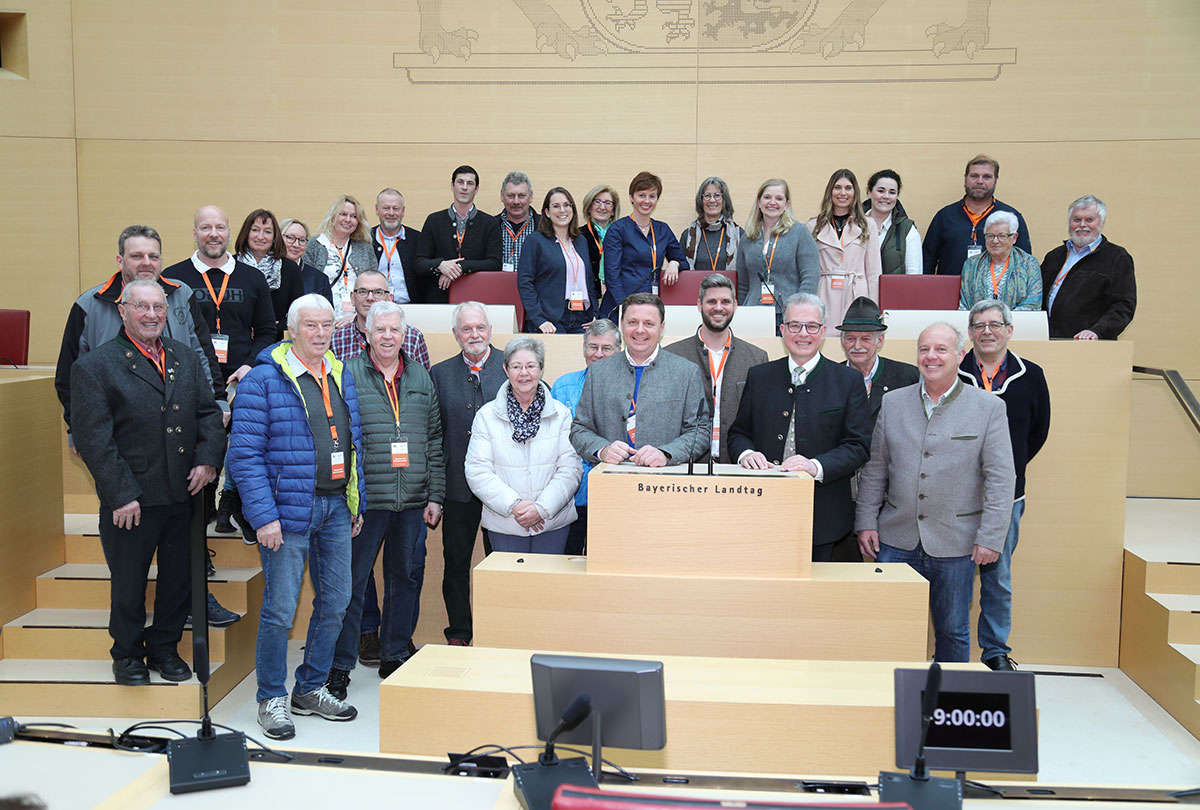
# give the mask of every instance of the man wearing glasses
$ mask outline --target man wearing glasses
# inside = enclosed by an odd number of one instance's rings
[[[1025,467],[1045,443],[1049,432],[1051,410],[1050,395],[1043,370],[1035,364],[1018,356],[1007,348],[1013,329],[1011,311],[1003,302],[991,300],[978,302],[969,313],[969,331],[973,346],[960,365],[958,376],[964,383],[993,393],[1005,402],[1016,478],[1011,520],[1001,556],[996,562],[980,566],[980,613],[978,625],[978,641],[982,649],[982,662],[993,670],[1015,670],[1007,641],[1011,627],[1011,559],[1018,541],[1019,522],[1025,510]]]
[[[817,295],[798,292],[786,299],[781,330],[786,357],[750,369],[737,415],[730,430],[729,451],[743,468],[806,472],[816,480],[813,499],[813,561],[831,562],[835,546],[853,533],[854,508],[851,498],[851,476],[870,458],[871,416],[861,373],[826,358],[819,352],[826,332],[824,304]]]
[[[367,270],[358,275],[351,294],[356,314],[352,320],[335,329],[331,342],[331,349],[338,360],[345,362],[367,349],[366,319],[371,306],[381,301],[393,301],[387,278],[379,271]],[[416,327],[406,324],[402,349],[408,359],[415,360],[429,370],[430,359],[426,342],[422,332]]]

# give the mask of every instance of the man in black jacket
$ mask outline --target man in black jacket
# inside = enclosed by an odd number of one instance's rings
[[[116,337],[76,361],[71,374],[71,396],[75,445],[96,482],[100,502],[99,533],[111,577],[110,629],[115,682],[126,685],[149,684],[148,668],[157,670],[166,680],[183,681],[192,674],[177,652],[190,598],[189,537],[189,498],[214,479],[224,453],[222,420],[200,361],[188,345],[161,336],[167,315],[166,297],[156,280],[143,279],[126,284],[118,308],[124,325]],[[149,567],[156,552],[158,569],[153,623],[145,628],[145,590]]]
[[[730,432],[729,451],[741,466],[751,469],[779,468],[784,471],[803,471],[814,477],[812,560],[830,562],[835,545],[852,533],[854,525],[854,507],[851,497],[851,476],[869,459],[872,425],[861,375],[856,371],[824,357],[819,351],[826,331],[824,306],[819,297],[808,293],[796,293],[785,302],[782,335],[788,356],[750,369],[740,406]]]
[[[1008,639],[1011,628],[1011,561],[1017,545],[1020,520],[1025,510],[1025,468],[1046,442],[1050,424],[1050,395],[1044,373],[1040,367],[1007,349],[1013,330],[1011,309],[999,300],[978,302],[969,313],[969,331],[973,346],[960,365],[959,376],[965,383],[992,392],[1005,401],[1016,479],[1012,516],[1003,551],[997,561],[980,566],[980,612],[978,626],[978,640],[982,650],[982,661],[993,670],[1014,670]]]
[[[388,187],[377,194],[375,209],[380,224],[370,230],[371,241],[378,263],[378,269],[386,278],[395,304],[425,303],[426,288],[426,277],[417,272],[416,254],[421,232],[403,225],[405,202],[403,196],[398,190]]]
[[[450,645],[469,645],[472,637],[472,619],[470,605],[470,563],[481,519],[482,503],[471,491],[466,481],[464,465],[473,421],[481,406],[495,398],[506,377],[502,351],[489,345],[492,329],[485,306],[476,302],[463,302],[453,312],[453,332],[462,352],[433,366],[431,373],[437,394],[442,429],[443,456],[446,472],[446,495],[443,514],[443,541],[444,570],[442,590],[449,623],[444,633]]]
[[[1117,339],[1133,319],[1136,308],[1136,287],[1133,259],[1125,249],[1109,241],[1101,232],[1106,220],[1106,205],[1090,194],[1073,201],[1069,207],[1069,240],[1046,255],[1041,264],[1044,296],[1043,305],[1048,314],[1049,338],[1072,338],[1078,340]]]
[[[426,280],[426,303],[445,303],[449,301],[449,288],[452,282],[466,273],[501,270],[502,254],[499,221],[494,217],[479,211],[473,204],[479,185],[479,173],[469,165],[456,167],[452,174],[453,204],[446,210],[433,211],[426,219],[422,229],[417,254],[417,270]]]

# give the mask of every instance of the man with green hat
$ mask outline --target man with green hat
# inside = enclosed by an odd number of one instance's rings
[[[878,414],[884,394],[892,390],[918,383],[919,373],[915,366],[896,360],[880,357],[878,353],[883,346],[887,326],[883,323],[882,316],[877,304],[866,296],[854,299],[839,326],[841,344],[846,358],[846,365],[862,374],[867,394],[872,427]]]

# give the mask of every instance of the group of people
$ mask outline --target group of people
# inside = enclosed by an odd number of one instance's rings
[[[587,550],[587,471],[598,462],[661,466],[702,459],[806,473],[814,477],[813,559],[908,561],[928,579],[938,661],[968,660],[970,582],[977,565],[983,581],[979,635],[984,662],[1008,670],[1012,556],[1024,507],[1024,471],[1049,432],[1049,391],[1040,368],[1008,350],[1014,308],[1048,308],[1052,336],[1111,340],[1129,324],[1136,304],[1132,258],[1101,235],[1107,209],[1096,197],[1081,197],[1069,206],[1069,239],[1037,265],[1020,215],[993,197],[998,164],[980,156],[967,165],[964,199],[937,212],[923,242],[899,203],[900,177],[888,169],[874,175],[864,204],[852,171],[832,175],[817,217],[798,228],[785,180],[765,180],[744,229],[736,224],[726,182],[710,176],[696,192],[697,219],[676,239],[668,225],[652,218],[663,184],[645,171],[630,184],[626,218],[614,188],[599,185],[584,198],[582,218],[566,188],[551,188],[538,215],[528,175],[511,171],[501,185],[502,212],[493,218],[474,207],[479,175],[467,165],[452,172],[453,204],[428,216],[420,232],[405,227],[403,195],[390,187],[377,195],[375,228],[353,196],[337,197],[312,238],[304,223],[259,208],[247,215],[230,251],[229,217],[213,205],[195,212],[193,256],[163,270],[160,235],[147,226],[130,226],[118,238],[117,273],[76,300],[65,328],[56,381],[72,445],[98,482],[101,539],[112,575],[113,672],[118,684],[148,684],[150,668],[171,681],[191,677],[175,648],[188,616],[187,516],[189,499],[225,475],[217,526],[233,521],[260,550],[265,583],[257,646],[259,721],[272,739],[294,736],[293,714],[353,720],[347,693],[355,663],[374,664],[385,678],[414,653],[428,529],[442,525],[447,643],[471,644],[470,561],[480,527],[486,550],[579,554]],[[437,365],[399,304],[448,301],[448,289],[463,273],[515,271],[530,333],[582,333],[585,366],[549,384],[542,341],[526,335],[494,348],[486,304],[468,301],[454,308],[451,330],[462,351]],[[954,326],[938,322],[920,334],[916,367],[878,355],[886,329],[877,303],[880,273],[960,272],[972,348]],[[700,327],[695,335],[663,347],[666,311],[657,292],[693,267],[706,271],[699,290]],[[773,361],[730,329],[738,306],[773,306],[786,357]],[[303,657],[288,697],[285,651],[307,561],[316,593]],[[145,628],[145,576],[156,552],[160,571],[153,621]],[[820,354],[828,327],[839,329],[845,363]],[[239,619],[209,596],[209,622],[218,625]],[[382,548],[384,573],[381,611],[372,570]]]

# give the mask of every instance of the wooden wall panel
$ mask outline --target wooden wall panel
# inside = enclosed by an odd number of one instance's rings
[[[1137,378],[1132,383],[1132,419],[1130,428],[1129,495],[1140,497],[1200,498],[1200,435],[1162,379]],[[1200,393],[1200,379],[1186,381],[1194,393]]]
[[[25,14],[24,34],[28,60],[26,76],[19,76],[7,71],[0,71],[0,138],[19,136],[36,137],[73,138],[75,133],[72,12],[70,0],[34,0],[16,8],[6,7],[5,11],[19,11]],[[0,140],[0,155],[22,155],[24,147],[21,143]],[[5,156],[0,164],[10,162]]]

